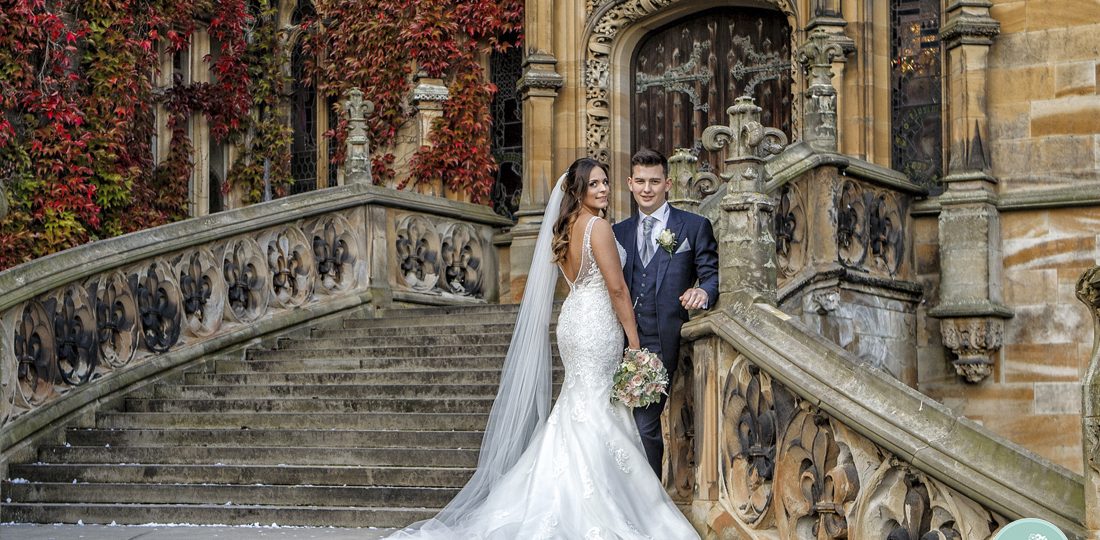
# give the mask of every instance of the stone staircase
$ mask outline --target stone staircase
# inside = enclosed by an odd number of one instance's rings
[[[97,413],[95,428],[68,428],[63,445],[39,447],[37,463],[12,465],[2,487],[1,522],[262,524],[371,527],[397,527],[432,516],[455,495],[472,473],[516,315],[516,306],[485,306],[391,310],[384,318],[346,320],[340,329],[314,330],[308,339],[280,339],[276,350],[249,350],[245,359],[212,359],[204,369],[127,396],[122,410]]]

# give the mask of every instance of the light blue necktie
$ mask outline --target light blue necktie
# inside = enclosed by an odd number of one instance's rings
[[[646,216],[642,221],[643,243],[641,247],[641,258],[643,266],[648,266],[649,263],[654,253],[652,234],[653,226],[657,219],[652,216]]]

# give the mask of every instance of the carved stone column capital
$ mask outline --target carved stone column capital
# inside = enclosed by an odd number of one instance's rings
[[[537,51],[528,55],[524,62],[524,72],[517,84],[517,91],[526,99],[527,95],[537,94],[545,96],[556,96],[557,92],[564,84],[564,79],[556,70],[557,61],[554,56],[542,51]]]
[[[831,80],[833,76],[832,69],[833,60],[845,57],[845,51],[839,43],[833,41],[831,35],[819,26],[811,32],[806,43],[798,50],[798,60],[810,73],[810,86],[823,86],[832,87]]]
[[[349,184],[364,184],[369,185],[373,183],[371,171],[370,149],[366,121],[367,116],[374,112],[374,102],[364,100],[364,93],[356,87],[346,91],[345,111],[348,117],[347,157],[345,163],[345,181]]]
[[[962,45],[979,45],[988,46],[992,45],[993,40],[1000,32],[1000,23],[989,15],[987,6],[984,10],[979,9],[977,13],[963,10],[961,4],[957,3],[949,7],[947,19],[940,32],[940,36],[946,50],[950,50]],[[956,10],[952,12],[951,8],[955,6]]]
[[[414,88],[412,94],[412,99],[415,104],[419,106],[426,102],[433,102],[437,103],[445,101],[449,99],[449,90],[442,80],[438,78],[428,77],[422,73],[417,75],[416,80],[417,84]]]

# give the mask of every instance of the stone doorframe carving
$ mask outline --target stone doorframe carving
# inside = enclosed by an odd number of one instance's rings
[[[628,175],[630,136],[630,92],[631,84],[630,61],[637,46],[651,30],[700,11],[723,7],[769,8],[783,12],[792,30],[790,51],[797,51],[803,39],[805,19],[790,0],[725,0],[719,1],[687,0],[589,0],[586,7],[590,9],[587,20],[585,62],[582,69],[586,106],[582,127],[587,154],[611,166],[612,175]],[[801,131],[801,99],[804,78],[800,69],[792,67],[792,105],[791,118],[793,135],[798,138]],[[628,201],[614,201],[614,208],[628,208]]]

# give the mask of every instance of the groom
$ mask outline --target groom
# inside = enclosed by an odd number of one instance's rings
[[[631,158],[631,176],[626,180],[639,209],[639,213],[613,226],[614,235],[627,254],[624,270],[625,279],[633,301],[641,345],[660,357],[669,374],[670,382],[677,369],[681,327],[688,319],[688,309],[708,309],[718,298],[718,260],[717,245],[709,219],[671,207],[666,201],[671,182],[668,172],[668,161],[661,153],[643,148]],[[664,449],[660,417],[668,396],[647,407],[634,409],[634,415],[650,465],[659,478]]]

